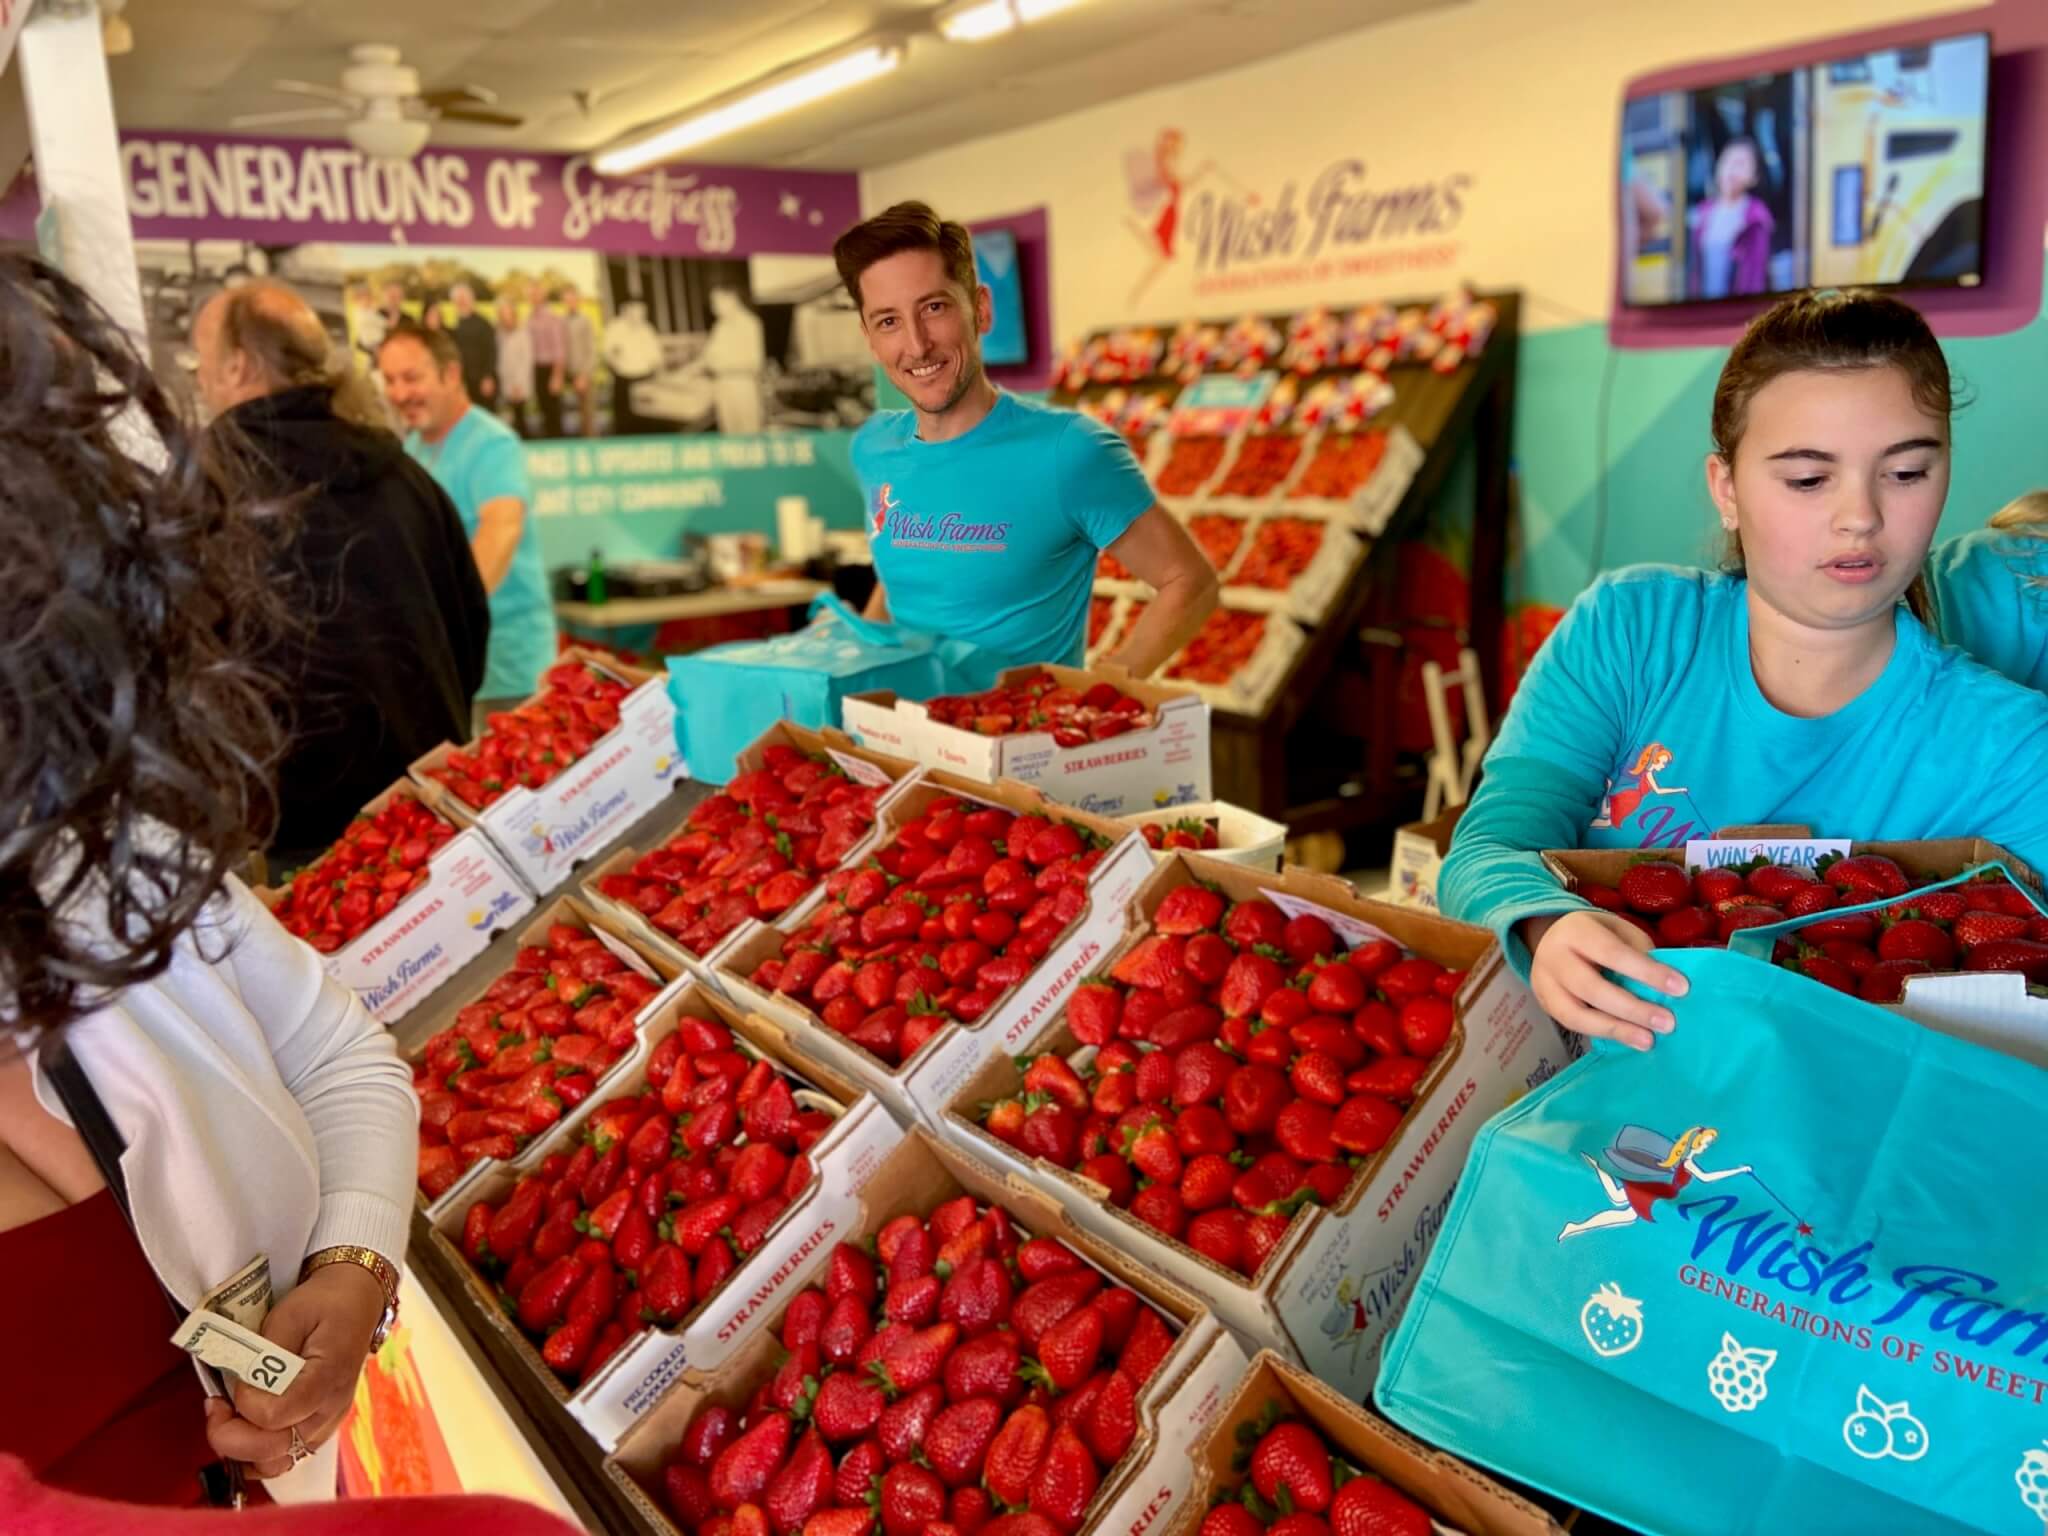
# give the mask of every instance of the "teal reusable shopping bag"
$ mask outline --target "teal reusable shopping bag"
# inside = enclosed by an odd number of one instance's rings
[[[1393,1420],[1460,1455],[1657,1536],[1733,1536],[1993,1532],[2038,1536],[2048,1524],[2048,1156],[2048,1072],[1735,953],[1659,951],[1692,985],[1672,1006],[1679,1027],[1647,1054],[1599,1041],[1587,1057],[1481,1129],[1437,1245],[1383,1360],[1376,1398]]]
[[[829,594],[811,605],[812,622],[801,630],[759,641],[737,642],[669,660],[669,689],[676,706],[678,742],[691,775],[704,782],[723,783],[732,776],[736,756],[775,722],[786,719],[809,727],[838,726],[843,697],[858,693],[885,689],[918,701],[948,690],[947,663],[934,636],[863,619]]]

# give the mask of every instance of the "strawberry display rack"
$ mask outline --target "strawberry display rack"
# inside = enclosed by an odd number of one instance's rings
[[[1352,1175],[1327,1206],[1295,1200],[1285,1232],[1248,1274],[1206,1256],[1115,1202],[1106,1184],[996,1136],[987,1123],[991,1105],[1026,1098],[1031,1063],[1048,1054],[1089,1070],[1100,1049],[1084,1045],[1074,1027],[1075,990],[1042,1029],[989,1057],[947,1102],[939,1132],[949,1143],[1056,1198],[1080,1226],[1199,1295],[1242,1339],[1284,1355],[1358,1401],[1370,1391],[1380,1348],[1434,1237],[1472,1138],[1486,1118],[1568,1064],[1564,1043],[1485,931],[1431,914],[1360,899],[1345,882],[1296,869],[1277,876],[1180,852],[1154,872],[1132,902],[1123,942],[1090,973],[1106,979],[1153,938],[1161,908],[1195,889],[1218,894],[1217,908],[1264,899],[1289,918],[1317,918],[1346,953],[1383,940],[1464,980],[1449,1005],[1448,1030],[1427,1059],[1401,1063],[1414,1069],[1388,1088],[1394,1108],[1377,1131],[1378,1147],[1355,1161]]]
[[[637,1047],[589,1103],[536,1145],[525,1169],[497,1165],[434,1208],[427,1239],[443,1271],[458,1278],[467,1313],[492,1340],[492,1355],[517,1380],[522,1398],[537,1405],[555,1434],[585,1435],[608,1452],[678,1379],[713,1372],[763,1329],[782,1301],[810,1279],[841,1232],[858,1216],[862,1192],[902,1139],[902,1131],[880,1105],[841,1079],[794,1069],[774,1054],[774,1038],[702,985],[688,984],[664,994],[643,1022]],[[811,1176],[724,1279],[706,1293],[689,1296],[687,1312],[672,1326],[651,1325],[634,1334],[596,1370],[573,1383],[547,1362],[498,1287],[464,1252],[468,1215],[479,1203],[500,1209],[531,1170],[586,1143],[590,1124],[620,1098],[649,1092],[648,1067],[665,1042],[694,1019],[708,1020],[730,1034],[747,1060],[766,1063],[788,1086],[797,1108],[822,1112],[831,1126],[807,1148]],[[678,1219],[691,1208],[671,1204],[663,1209]]]
[[[1324,421],[1271,500],[1218,504],[1213,500],[1248,429],[1242,420],[1202,420],[1190,398],[1219,375],[1234,383],[1247,362],[1231,335],[1259,327],[1195,321],[1166,345],[1132,344],[1129,330],[1111,356],[1107,332],[1082,340],[1055,385],[1054,400],[1125,417],[1125,403],[1176,390],[1169,426],[1149,431],[1147,469],[1162,473],[1177,448],[1182,460],[1161,503],[1187,518],[1248,506],[1265,517],[1317,517],[1343,528],[1364,547],[1339,578],[1274,597],[1226,592],[1224,620],[1166,668],[1170,679],[1197,685],[1213,707],[1215,795],[1287,825],[1293,836],[1399,826],[1420,809],[1421,783],[1399,760],[1392,729],[1405,659],[1397,635],[1396,546],[1416,533],[1462,458],[1475,470],[1469,582],[1473,601],[1464,641],[1480,656],[1489,695],[1496,693],[1503,606],[1520,296],[1504,291],[1484,295],[1497,320],[1477,355],[1449,345],[1428,361],[1394,361],[1383,369],[1395,395],[1359,430]],[[1128,578],[1100,572],[1098,592],[1123,604],[1107,614],[1097,655],[1111,654],[1148,594]],[[1372,366],[1371,347],[1347,347],[1304,378],[1304,388]],[[1284,368],[1281,353],[1251,349],[1252,370]],[[1403,327],[1431,306],[1394,305]],[[1227,587],[1248,556],[1240,547],[1224,575]],[[1267,325],[1286,334],[1294,316],[1269,316]],[[1274,620],[1251,637],[1251,613]]]
[[[858,1216],[832,1234],[833,1242],[872,1248],[874,1238],[900,1217],[923,1220],[945,1205],[969,1196],[978,1206],[996,1209],[1019,1239],[1054,1238],[1109,1284],[1131,1291],[1171,1343],[1147,1374],[1136,1401],[1136,1431],[1122,1457],[1104,1469],[1079,1518],[1055,1528],[1104,1533],[1162,1528],[1192,1507],[1196,1465],[1189,1454],[1211,1431],[1225,1397],[1245,1370],[1246,1356],[1228,1332],[1190,1293],[1079,1228],[1060,1205],[915,1130],[876,1169],[862,1189]],[[616,1488],[638,1517],[635,1524],[665,1536],[678,1536],[683,1527],[671,1519],[667,1474],[698,1414],[716,1405],[741,1415],[774,1376],[785,1353],[778,1336],[798,1286],[790,1285],[762,1310],[767,1323],[712,1370],[686,1373],[626,1436],[606,1466]],[[928,1429],[921,1438],[927,1454],[939,1451],[938,1436]]]
[[[941,773],[927,773],[884,811],[880,828],[884,845],[937,801],[951,799],[1046,819],[1099,839],[1107,848],[1087,877],[1081,909],[1019,980],[1005,987],[973,1021],[949,1020],[900,1062],[887,1061],[829,1025],[807,1005],[754,979],[764,964],[786,962],[801,938],[761,924],[748,929],[718,957],[718,979],[730,1000],[783,1032],[786,1053],[796,1061],[813,1061],[876,1094],[906,1125],[933,1124],[957,1089],[989,1056],[1017,1049],[1056,1011],[1064,995],[1123,939],[1130,901],[1153,867],[1144,838],[1127,827],[1052,802],[1035,789],[1012,783],[983,785]]]
[[[628,687],[617,708],[617,721],[575,761],[537,789],[513,784],[489,805],[476,808],[451,793],[444,802],[458,822],[480,827],[533,891],[544,893],[556,887],[579,865],[591,859],[688,780],[677,742],[675,707],[665,675],[632,667],[607,654],[571,647],[557,663],[577,662]],[[413,779],[432,785],[460,748],[445,742],[410,766]]]
[[[397,800],[413,800],[458,830],[425,857],[425,879],[399,897],[392,909],[321,959],[327,972],[359,995],[372,1015],[388,1026],[405,1017],[486,948],[494,937],[533,909],[536,896],[484,833],[463,821],[448,808],[449,797],[438,785],[400,780],[366,804],[358,819],[376,819]],[[254,894],[271,910],[278,911],[286,896],[285,888],[258,887]],[[307,881],[313,871],[300,870],[292,883]]]
[[[1563,1529],[1545,1511],[1463,1462],[1424,1445],[1273,1353],[1261,1350],[1223,1408],[1220,1419],[1192,1453],[1197,1487],[1185,1513],[1164,1529],[1164,1536],[1199,1536],[1211,1509],[1234,1507],[1242,1513],[1214,1529],[1245,1535],[1274,1528],[1283,1515],[1259,1490],[1282,1484],[1316,1485],[1305,1506],[1289,1491],[1288,1503],[1293,1511],[1321,1517],[1327,1530],[1385,1533],[1390,1536],[1453,1530],[1464,1536],[1562,1536]],[[1268,1438],[1291,1422],[1293,1443]]]

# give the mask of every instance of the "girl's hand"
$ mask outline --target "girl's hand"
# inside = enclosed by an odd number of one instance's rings
[[[1648,935],[1623,919],[1604,912],[1585,910],[1525,920],[1520,930],[1532,953],[1531,982],[1537,1001],[1557,1023],[1584,1034],[1614,1039],[1637,1050],[1649,1050],[1655,1033],[1668,1033],[1676,1023],[1670,1012],[1619,987],[1606,973],[1621,974],[1672,996],[1684,996],[1689,983],[1681,973],[1647,958],[1653,944]]]

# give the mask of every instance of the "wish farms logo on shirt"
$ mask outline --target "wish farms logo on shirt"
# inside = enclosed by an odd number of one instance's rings
[[[1011,525],[1007,522],[979,523],[968,521],[955,512],[934,520],[906,510],[894,495],[892,482],[883,482],[876,490],[870,528],[871,541],[880,541],[885,535],[896,548],[968,552],[1006,552]]]

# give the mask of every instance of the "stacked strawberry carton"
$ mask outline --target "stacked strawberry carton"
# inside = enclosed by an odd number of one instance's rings
[[[716,951],[756,920],[793,932],[822,898],[825,875],[871,852],[877,814],[918,775],[913,763],[866,750],[837,730],[814,731],[784,720],[772,726],[736,759],[734,779],[692,809],[681,830],[661,847],[646,853],[623,847],[589,872],[583,885],[586,901],[613,914],[646,944],[673,954],[700,978],[712,975]]]
[[[442,1263],[458,1275],[501,1356],[515,1363],[527,1397],[568,1415],[608,1451],[675,1383],[712,1374],[763,1329],[782,1303],[820,1269],[838,1236],[856,1222],[865,1188],[901,1140],[902,1130],[873,1098],[815,1068],[800,1074],[774,1054],[772,1037],[704,986],[688,983],[665,992],[643,1015],[630,1048],[596,1092],[512,1163],[490,1164],[432,1209],[430,1239]]]
[[[572,648],[545,675],[542,688],[526,703],[490,718],[483,736],[461,748],[445,742],[410,767],[414,780],[446,790],[445,807],[460,823],[479,826],[535,893],[549,891],[687,780],[677,745],[675,708],[664,676],[626,665],[608,655]]]
[[[885,692],[849,696],[842,706],[847,733],[872,749],[985,784],[1007,779],[1039,790],[1054,800],[1108,817],[1211,798],[1212,782],[1208,707],[1187,688],[1139,682],[1119,667],[1105,665],[1089,671],[1056,665],[1011,669],[983,694],[947,696],[919,703]]]
[[[1360,900],[1341,882],[1295,870],[1276,877],[1182,853],[1155,871],[1135,900],[1130,933],[1039,1034],[988,1060],[949,1102],[940,1133],[976,1156],[1045,1187],[1088,1229],[1197,1292],[1242,1339],[1280,1352],[1357,1399],[1369,1389],[1379,1346],[1434,1237],[1471,1139],[1482,1120],[1565,1065],[1565,1046],[1483,931],[1423,913]]]
[[[1254,610],[1225,603],[1214,610],[1194,637],[1166,663],[1161,675],[1166,681],[1189,690],[1213,707],[1253,716],[1263,715],[1278,696],[1299,657],[1307,648],[1310,636],[1300,623],[1284,613]]]
[[[806,1532],[816,1536],[973,1530],[1012,1536],[1156,1529],[1191,1507],[1192,1449],[1207,1437],[1246,1357],[1194,1297],[1078,1229],[1058,1205],[915,1131],[868,1180],[858,1219],[841,1230],[810,1286],[779,1298],[769,1328],[754,1335],[712,1373],[684,1378],[622,1442],[608,1469],[651,1527],[683,1536],[747,1530]]]
[[[259,888],[256,894],[286,928],[321,952],[326,971],[359,995],[373,1016],[390,1026],[406,1016],[489,944],[491,938],[532,910],[536,897],[482,832],[456,823],[438,786],[399,782],[372,799],[331,848],[277,889]]]
[[[1260,1353],[1224,1408],[1220,1421],[1194,1453],[1198,1481],[1190,1506],[1165,1536],[1439,1536],[1562,1536],[1560,1528],[1541,1510],[1460,1461],[1431,1450],[1269,1351]]]
[[[882,812],[880,843],[859,866],[834,872],[807,926],[793,933],[757,926],[720,954],[720,979],[729,997],[783,1032],[793,1057],[817,1061],[873,1093],[907,1124],[932,1124],[955,1091],[990,1055],[1012,1051],[1056,1011],[1073,985],[1121,941],[1129,902],[1151,870],[1144,840],[1119,825],[1053,805],[1036,792],[1011,783],[986,787],[934,773],[912,785]]]

